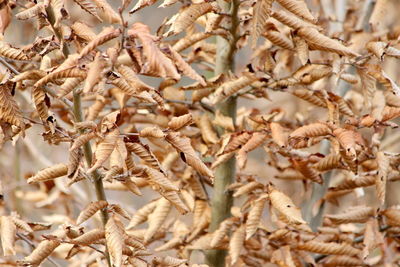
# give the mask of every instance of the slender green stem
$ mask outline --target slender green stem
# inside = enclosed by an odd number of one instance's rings
[[[98,200],[106,200],[106,197],[103,184],[101,175],[99,174],[97,170],[92,173],[92,177],[95,188],[96,194]],[[73,108],[75,119],[76,122],[80,122],[83,121],[83,117],[81,105],[81,98],[79,94],[74,91],[73,94],[73,104],[74,104]],[[87,165],[87,166],[91,166],[92,162],[92,150],[90,144],[90,142],[87,142],[83,147],[84,155]],[[107,211],[103,210],[101,212],[103,225],[104,224],[105,225],[108,219],[108,215]]]
[[[95,188],[97,200],[102,200],[107,201],[101,176],[96,169],[91,175],[93,183]],[[75,122],[82,122],[83,118],[81,102],[81,95],[74,90],[73,93],[73,113],[75,118]],[[61,44],[63,42],[61,33],[54,26],[55,21],[54,12],[50,4],[46,9],[47,17],[54,32]],[[92,151],[91,146],[89,141],[83,147],[85,159],[88,167],[92,165]],[[108,213],[104,208],[101,212],[101,216],[103,225],[105,226],[108,220]],[[66,59],[69,55],[69,51],[67,45],[63,44],[62,51]],[[110,258],[108,253],[106,252],[107,265],[111,267],[111,263]]]
[[[93,183],[95,187],[97,199],[100,200],[106,200],[106,197],[101,177],[97,170],[92,174]],[[83,122],[83,117],[81,103],[81,97],[74,89],[73,96],[73,112],[76,122]],[[55,21],[54,12],[50,4],[46,9],[47,17],[48,21],[49,21],[52,28],[59,41],[62,42],[62,35],[54,26]],[[83,146],[85,159],[88,166],[91,166],[92,162],[92,152],[90,142],[88,142]],[[104,209],[101,214],[102,214],[102,219],[104,226],[108,219],[108,214]],[[66,59],[69,55],[69,51],[68,48],[65,44],[62,51]]]
[[[230,216],[230,212],[233,202],[232,194],[226,188],[234,181],[236,170],[235,171],[236,161],[234,157],[216,168],[213,196],[211,202],[212,213],[211,217],[211,221],[209,229],[211,233],[216,230],[221,222]],[[229,3],[223,0],[217,0],[218,3],[224,13],[229,13],[231,16],[231,23],[228,27],[232,37],[229,41],[221,37],[217,36],[217,54],[215,68],[215,74],[227,73],[234,70],[234,57],[236,49],[237,33],[236,33],[239,22],[237,15],[239,4],[239,0],[233,0]],[[214,267],[225,266],[225,261],[226,251],[222,250],[211,250],[206,253],[207,265]],[[237,101],[235,97],[232,97],[223,103],[217,105],[216,109],[220,111],[223,115],[231,117],[235,123]],[[218,129],[219,134],[223,133],[223,129]]]

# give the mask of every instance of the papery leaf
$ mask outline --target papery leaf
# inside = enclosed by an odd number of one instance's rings
[[[86,206],[84,210],[81,211],[76,221],[76,224],[79,225],[83,223],[83,222],[87,220],[91,217],[98,211],[107,207],[108,203],[106,201],[100,200],[101,201],[92,202],[88,205]]]
[[[271,202],[272,207],[274,207],[280,214],[284,216],[288,223],[300,224],[304,224],[306,223],[302,218],[300,209],[295,206],[293,202],[288,196],[274,188],[273,186],[269,186],[269,198]]]
[[[303,0],[277,0],[278,3],[291,12],[301,18],[315,23],[317,21],[316,20],[310,12],[306,4]]]
[[[207,177],[213,178],[214,176],[212,172],[201,160],[197,155],[197,154],[192,147],[190,143],[190,139],[184,136],[177,132],[169,132],[166,136],[166,140],[176,149],[184,155],[186,163],[192,167],[202,175],[209,176]]]
[[[114,130],[110,131],[98,145],[95,152],[95,160],[93,166],[88,170],[88,174],[94,171],[101,166],[108,159],[115,147],[117,143],[117,141],[119,137],[119,130],[120,129],[116,128]]]

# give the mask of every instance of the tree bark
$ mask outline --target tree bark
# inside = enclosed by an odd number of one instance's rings
[[[236,161],[234,156],[231,159],[217,167],[215,174],[215,179],[213,195],[211,202],[212,213],[209,231],[212,232],[216,230],[221,222],[230,216],[230,212],[233,202],[232,193],[227,190],[227,187],[234,181],[236,172]],[[217,38],[217,50],[216,63],[214,73],[217,75],[231,71],[234,71],[235,64],[234,59],[236,48],[237,35],[236,32],[239,22],[237,16],[239,1],[237,0],[232,0],[229,4],[223,0],[219,0],[218,3],[223,13],[228,13],[231,17],[231,22],[228,26],[232,38],[229,41],[219,36]],[[222,250],[211,250],[206,252],[206,258],[208,266],[217,267],[225,266],[225,261],[226,251]],[[220,111],[223,115],[231,117],[234,123],[236,119],[236,110],[237,102],[236,97],[231,97],[224,102],[217,105],[216,109]],[[220,135],[223,134],[223,129],[219,128],[218,131]]]

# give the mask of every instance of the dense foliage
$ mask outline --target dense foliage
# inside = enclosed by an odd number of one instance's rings
[[[0,5],[0,80],[1,203],[0,212],[1,266],[208,266],[397,266],[400,259],[398,250],[400,219],[398,191],[400,149],[396,147],[400,137],[395,120],[400,116],[400,89],[397,85],[400,29],[397,0],[251,0],[209,1],[145,0],[133,1],[79,0],[1,0]],[[153,25],[159,15],[165,20],[161,25]],[[147,10],[154,10],[154,16],[140,15]]]

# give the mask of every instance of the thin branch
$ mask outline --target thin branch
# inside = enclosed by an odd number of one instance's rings
[[[107,201],[101,175],[96,169],[91,175],[96,192],[97,200],[102,200]],[[82,111],[81,101],[81,97],[75,88],[73,92],[73,113],[75,118],[75,122],[80,122],[84,121]],[[55,21],[54,12],[50,4],[46,9],[47,18],[54,31],[55,35],[57,36],[61,44],[62,38],[62,34],[54,27]],[[86,142],[83,147],[84,154],[87,166],[92,166],[92,151],[91,147],[90,142]],[[101,215],[103,226],[105,226],[108,219],[108,213],[104,208],[101,212]],[[68,58],[69,54],[68,46],[63,45],[63,53],[65,58]],[[111,263],[110,258],[106,251],[107,264],[111,267]],[[81,129],[81,134],[83,131]]]
[[[369,18],[373,10],[375,3],[375,1],[373,0],[366,0],[363,7],[355,28],[355,30],[361,31],[360,30],[368,31],[369,29],[369,22],[368,24]]]

